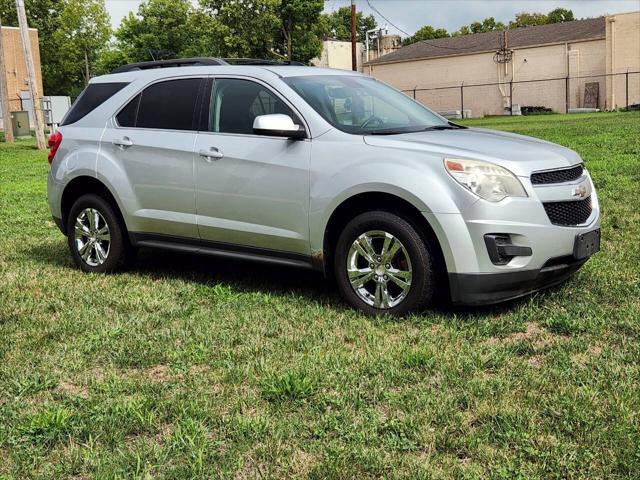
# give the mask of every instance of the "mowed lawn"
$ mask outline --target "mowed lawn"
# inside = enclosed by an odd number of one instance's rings
[[[310,272],[143,250],[132,270],[112,276],[85,275],[74,268],[64,239],[50,218],[46,198],[47,154],[35,150],[31,141],[0,145],[0,478],[541,478],[639,478],[640,470],[640,113],[603,113],[475,120],[464,123],[529,134],[568,146],[581,153],[597,187],[602,207],[603,250],[563,286],[493,308],[428,311],[405,319],[367,318],[345,307],[332,286]]]

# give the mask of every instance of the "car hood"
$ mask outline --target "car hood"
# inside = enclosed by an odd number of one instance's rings
[[[531,172],[566,167],[581,163],[581,158],[576,152],[556,144],[531,137],[500,131],[476,128],[466,128],[450,130],[438,130],[383,136],[375,136],[369,135],[364,137],[365,143],[374,146],[420,151],[444,157],[457,157],[489,161],[503,166],[518,176],[529,176]]]

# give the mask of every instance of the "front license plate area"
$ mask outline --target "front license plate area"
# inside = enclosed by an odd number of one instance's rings
[[[578,260],[584,259],[589,257],[600,250],[600,228],[586,233],[576,235],[574,246],[574,258]]]

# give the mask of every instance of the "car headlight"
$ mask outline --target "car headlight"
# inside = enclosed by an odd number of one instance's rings
[[[488,201],[497,202],[507,197],[527,197],[527,193],[522,185],[515,175],[503,167],[487,162],[474,160],[450,158],[444,158],[444,165],[449,174],[461,185],[480,197]]]

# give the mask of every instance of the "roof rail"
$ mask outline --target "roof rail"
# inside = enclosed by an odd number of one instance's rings
[[[141,70],[176,67],[218,65],[227,65],[228,63],[224,59],[209,57],[198,57],[194,58],[164,60],[141,62],[124,65],[113,70],[111,73],[120,73]]]
[[[264,59],[240,58],[197,57],[195,58],[178,59],[151,61],[134,63],[121,66],[113,70],[111,74],[142,70],[175,67],[225,65],[251,65],[278,66],[289,65],[304,66],[305,64],[295,61],[284,61]]]
[[[272,66],[306,66],[304,63],[296,61],[284,60],[259,59],[249,58],[222,58],[221,60],[225,61],[230,65],[254,65],[261,66],[259,65]]]

